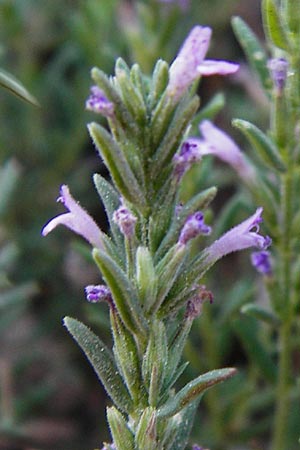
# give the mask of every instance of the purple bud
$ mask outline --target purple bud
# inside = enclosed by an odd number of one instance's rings
[[[211,227],[210,227],[204,223],[204,217],[203,213],[199,211],[192,215],[188,217],[181,231],[179,238],[179,244],[186,245],[188,241],[196,237],[201,234],[206,235],[211,233]]]
[[[197,143],[189,142],[188,140],[183,143],[181,147],[180,152],[173,157],[174,169],[174,173],[178,180],[181,179],[184,174],[191,166],[195,162],[200,161],[201,155],[200,147]]]
[[[110,303],[111,305],[112,301],[112,298],[111,293],[108,287],[104,285],[89,285],[85,287],[85,291],[87,300],[92,303],[96,303],[104,301]]]
[[[289,64],[287,60],[284,58],[274,58],[269,61],[268,66],[275,86],[280,94],[283,90],[286,82]]]
[[[122,205],[113,213],[113,220],[119,227],[121,231],[125,237],[129,238],[133,236],[135,231],[135,226],[137,219],[126,206],[125,206],[122,201]]]
[[[212,292],[206,289],[206,286],[202,285],[199,289],[197,293],[188,301],[185,316],[187,318],[194,319],[200,315],[202,311],[203,303],[208,300],[211,305],[213,302],[213,296]]]
[[[264,275],[269,276],[272,274],[272,268],[270,258],[270,252],[265,250],[258,252],[253,252],[251,255],[251,262],[258,272]]]
[[[103,115],[109,117],[113,116],[114,112],[114,104],[108,100],[104,93],[99,87],[95,85],[90,88],[91,93],[86,102],[86,109]]]

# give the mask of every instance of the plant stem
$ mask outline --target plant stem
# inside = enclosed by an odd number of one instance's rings
[[[286,321],[282,325],[279,332],[279,347],[280,351],[279,356],[279,369],[277,391],[277,399],[276,412],[274,426],[274,433],[273,437],[272,450],[283,450],[287,445],[286,439],[287,425],[290,404],[289,393],[290,362],[291,357],[290,346],[290,321]]]

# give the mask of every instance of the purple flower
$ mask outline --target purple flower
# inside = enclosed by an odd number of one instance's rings
[[[241,177],[249,181],[254,179],[255,175],[253,168],[247,161],[243,154],[235,142],[224,132],[217,127],[209,120],[205,120],[200,123],[199,128],[203,138],[189,138],[186,142],[191,145],[198,146],[198,150],[201,156],[210,154],[216,156],[233,167]],[[194,152],[198,151],[195,148]]]
[[[254,214],[244,221],[227,232],[206,249],[207,255],[206,253],[205,263],[213,263],[229,253],[253,247],[257,247],[261,250],[265,250],[271,243],[271,239],[267,236],[265,237],[259,234],[259,224],[263,221],[261,216],[263,208],[259,207]]]
[[[272,274],[272,268],[270,258],[270,252],[265,250],[258,252],[253,252],[251,255],[251,262],[258,272],[264,275],[269,276]]]
[[[76,233],[84,237],[92,246],[100,249],[103,248],[102,239],[102,233],[95,222],[89,215],[70,194],[68,186],[62,185],[60,191],[61,195],[58,199],[58,201],[62,202],[69,212],[58,215],[45,225],[42,231],[42,235],[45,236],[59,225],[64,225]]]
[[[201,234],[208,235],[211,231],[211,227],[210,227],[204,223],[204,217],[203,212],[199,211],[188,217],[181,231],[179,238],[178,243],[186,246],[187,242]]]
[[[200,160],[201,156],[200,143],[193,143],[188,140],[183,143],[181,147],[180,152],[173,157],[174,169],[174,173],[178,180],[181,179],[184,174],[191,166],[195,162]]]
[[[104,93],[98,86],[95,85],[90,88],[91,93],[87,100],[86,101],[86,109],[103,115],[109,117],[113,116],[114,112],[114,104],[108,100]]]
[[[285,86],[286,81],[287,77],[289,64],[287,60],[284,58],[274,58],[269,61],[268,65],[274,84],[280,94],[282,92]]]
[[[87,300],[92,303],[95,303],[103,301],[110,303],[112,302],[112,300],[111,293],[108,287],[104,285],[89,285],[85,287],[85,291]]]
[[[133,236],[135,231],[135,226],[137,219],[131,212],[123,203],[123,200],[122,203],[120,207],[113,213],[113,220],[119,227],[121,231],[125,237],[129,238]]]
[[[235,73],[238,69],[240,65],[231,62],[216,60],[206,60],[204,59],[208,49],[212,32],[211,28],[207,27],[203,27],[198,25],[193,28],[184,42],[176,58],[173,62],[170,68],[170,77],[167,90],[169,95],[173,97],[175,101],[179,99],[189,86],[202,75],[204,76],[208,76],[216,74],[225,75]]]

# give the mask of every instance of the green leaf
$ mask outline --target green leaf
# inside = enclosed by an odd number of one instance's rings
[[[0,69],[0,86],[4,87],[17,96],[35,106],[40,106],[38,102],[35,97],[31,95],[27,89],[14,77],[13,76],[2,69]]]
[[[153,71],[151,89],[149,95],[149,106],[152,110],[160,99],[166,88],[168,84],[169,78],[169,67],[166,62],[162,60],[158,60]]]
[[[296,42],[298,40],[300,31],[300,4],[299,0],[286,0],[285,3],[285,15],[288,26],[290,30],[293,34]]]
[[[155,268],[157,276],[158,283],[158,287],[156,299],[154,304],[150,311],[153,313],[157,312],[173,285],[184,262],[187,252],[186,245],[175,244],[158,264]]]
[[[136,255],[136,279],[138,288],[139,296],[141,302],[146,311],[147,311],[154,302],[156,298],[157,292],[157,280],[152,258],[148,248],[139,246],[137,250]]]
[[[236,36],[246,55],[250,65],[252,69],[257,75],[262,85],[267,92],[270,91],[273,85],[267,65],[268,61],[268,56],[258,39],[254,33],[248,25],[239,17],[234,17],[232,20],[232,26]]]
[[[166,368],[165,387],[169,387],[174,384],[173,379],[176,372],[178,372],[178,366],[180,362],[183,353],[184,347],[190,331],[193,320],[188,318],[185,318],[182,324],[178,328],[178,330],[168,350],[168,364]],[[185,365],[181,368],[184,370],[186,366]]]
[[[289,39],[287,33],[287,31],[281,21],[281,17],[276,4],[274,0],[262,0],[262,14],[264,29],[266,35],[274,45],[282,49],[287,51],[291,51],[291,47]]]
[[[75,319],[68,317],[64,318],[64,324],[70,333],[79,345],[90,362],[108,394],[116,405],[123,411],[128,413],[133,409],[132,401],[120,375],[111,353],[105,345],[90,329],[80,322]]]
[[[273,326],[277,326],[281,323],[278,317],[270,311],[268,311],[257,305],[253,303],[248,303],[244,305],[243,305],[241,309],[241,313],[262,321],[269,324]]]
[[[117,143],[113,140],[111,135],[100,125],[94,122],[94,123],[89,124],[88,128],[92,138],[112,176],[114,183],[124,197],[134,204],[141,206],[145,206],[145,200],[141,188],[138,183],[123,152],[121,150]]]
[[[130,78],[130,73],[124,67],[124,62],[122,58],[118,58],[116,64],[115,71],[116,75],[115,84],[119,87],[119,91],[121,95],[123,102],[127,109],[138,124],[143,125],[145,124],[147,114],[146,113],[146,108],[142,94],[134,85]]]
[[[173,222],[165,237],[161,243],[155,255],[156,262],[164,255],[166,250],[170,248],[170,246],[175,244],[179,237],[179,233],[185,222],[188,216],[196,212],[197,211],[206,209],[211,202],[215,198],[217,191],[217,187],[211,187],[199,193],[193,197],[183,206],[178,215],[177,220]]]
[[[135,403],[137,402],[141,405],[141,397],[143,397],[144,391],[142,387],[142,383],[140,365],[138,353],[135,340],[131,334],[126,328],[121,320],[117,312],[114,308],[110,308],[110,314],[111,324],[113,332],[113,337],[114,343],[113,350],[116,361],[128,389]]]
[[[168,164],[178,148],[182,140],[184,133],[197,110],[199,106],[199,98],[196,96],[191,99],[187,97],[179,103],[174,115],[156,151],[152,158],[151,169],[153,179],[161,172],[161,168]]]
[[[158,402],[160,392],[164,379],[165,372],[167,365],[168,352],[167,351],[167,339],[165,327],[162,321],[154,320],[151,325],[151,330],[145,355],[143,359],[142,370],[143,378],[147,389],[149,393],[149,404],[152,406],[156,406]]]
[[[94,249],[93,254],[95,260],[100,269],[103,277],[110,289],[117,309],[124,323],[130,331],[136,334],[144,335],[147,328],[146,322],[142,314],[141,308],[138,302],[134,288],[130,283],[126,275],[120,267],[105,253],[98,249]]]
[[[189,383],[176,394],[165,403],[158,411],[158,417],[163,418],[172,417],[194,401],[207,390],[211,387],[222,382],[231,377],[236,373],[236,369],[232,368],[225,368],[211,371],[205,374],[201,375]]]
[[[97,68],[92,68],[91,75],[93,79],[97,84],[104,92],[107,97],[115,106],[114,110],[117,123],[117,129],[119,126],[124,130],[129,131],[132,138],[134,138],[139,135],[139,129],[132,116],[128,110],[125,106],[119,94],[109,79],[106,74]]]
[[[107,408],[107,417],[109,424],[114,444],[116,445],[117,450],[135,450],[134,441],[134,437],[123,416],[116,408],[112,407]]]
[[[120,197],[118,193],[111,184],[104,178],[99,174],[95,174],[93,178],[97,191],[103,203],[108,219],[110,227],[111,232],[115,241],[119,248],[123,246],[124,239],[122,234],[117,224],[113,221],[112,217],[114,212],[120,205]]]
[[[151,407],[147,407],[143,412],[140,419],[136,430],[135,437],[136,449],[151,450],[157,450],[157,443],[156,420],[156,410]]]
[[[168,434],[168,438],[165,443],[164,448],[167,450],[181,450],[186,448],[189,438],[193,424],[195,415],[200,401],[201,396],[195,400],[180,412],[180,426],[178,426],[177,421],[172,420],[171,424],[173,425],[170,429]]]
[[[255,149],[263,162],[272,169],[277,171],[282,172],[286,171],[286,167],[282,159],[274,142],[265,134],[261,130],[251,123],[247,121],[239,119],[234,119],[232,122],[233,126],[240,130],[246,137]]]

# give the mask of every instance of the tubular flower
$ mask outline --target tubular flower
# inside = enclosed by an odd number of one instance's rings
[[[86,109],[102,115],[105,116],[109,117],[113,116],[114,112],[114,104],[108,100],[104,93],[98,86],[95,85],[91,87],[90,91],[91,91],[90,95],[86,101]]]
[[[225,75],[235,73],[238,69],[240,65],[231,62],[219,60],[206,60],[204,59],[208,49],[212,32],[211,28],[197,25],[193,28],[184,42],[176,58],[173,62],[170,68],[170,77],[167,90],[169,95],[173,97],[176,102],[190,85],[201,76],[208,76],[216,74]]]
[[[289,65],[288,61],[284,58],[274,58],[269,61],[268,66],[271,75],[273,80],[274,85],[280,94],[282,92],[285,86],[287,78]]]
[[[48,222],[41,232],[44,237],[59,225],[63,225],[85,238],[93,247],[101,249],[103,248],[102,237],[102,232],[91,217],[70,194],[69,189],[67,185],[62,185],[60,190],[61,196],[56,200],[62,202],[69,212],[58,215]]]
[[[251,255],[251,262],[258,272],[264,275],[268,276],[272,275],[272,267],[270,259],[270,252],[265,250],[258,252],[253,252]]]
[[[211,234],[211,227],[205,224],[203,212],[199,211],[194,214],[188,217],[181,231],[179,238],[178,243],[186,246],[187,242],[201,234],[206,235]]]
[[[244,221],[227,232],[206,249],[206,256],[205,258],[207,263],[213,263],[229,253],[253,247],[257,247],[261,250],[265,250],[271,243],[271,239],[267,236],[265,237],[259,234],[259,224],[263,221],[261,216],[263,208],[259,207],[254,214]]]
[[[111,293],[108,287],[104,285],[89,285],[85,287],[85,292],[87,300],[92,303],[95,303],[104,301],[110,303],[112,302],[112,298]]]
[[[191,142],[187,139],[182,145],[179,153],[174,155],[173,159],[174,169],[174,174],[179,181],[185,173],[190,168],[193,163],[198,161],[201,159],[201,155],[200,144]]]
[[[137,219],[131,212],[123,203],[122,199],[121,198],[122,203],[120,207],[113,213],[113,221],[119,226],[120,230],[125,237],[129,238],[133,236],[135,231],[135,227]]]
[[[250,181],[254,179],[255,175],[254,171],[235,142],[225,133],[208,120],[205,120],[200,123],[199,128],[203,138],[191,138],[187,139],[187,143],[198,146],[199,152],[202,156],[210,154],[216,156],[233,167],[239,175],[241,177]]]

